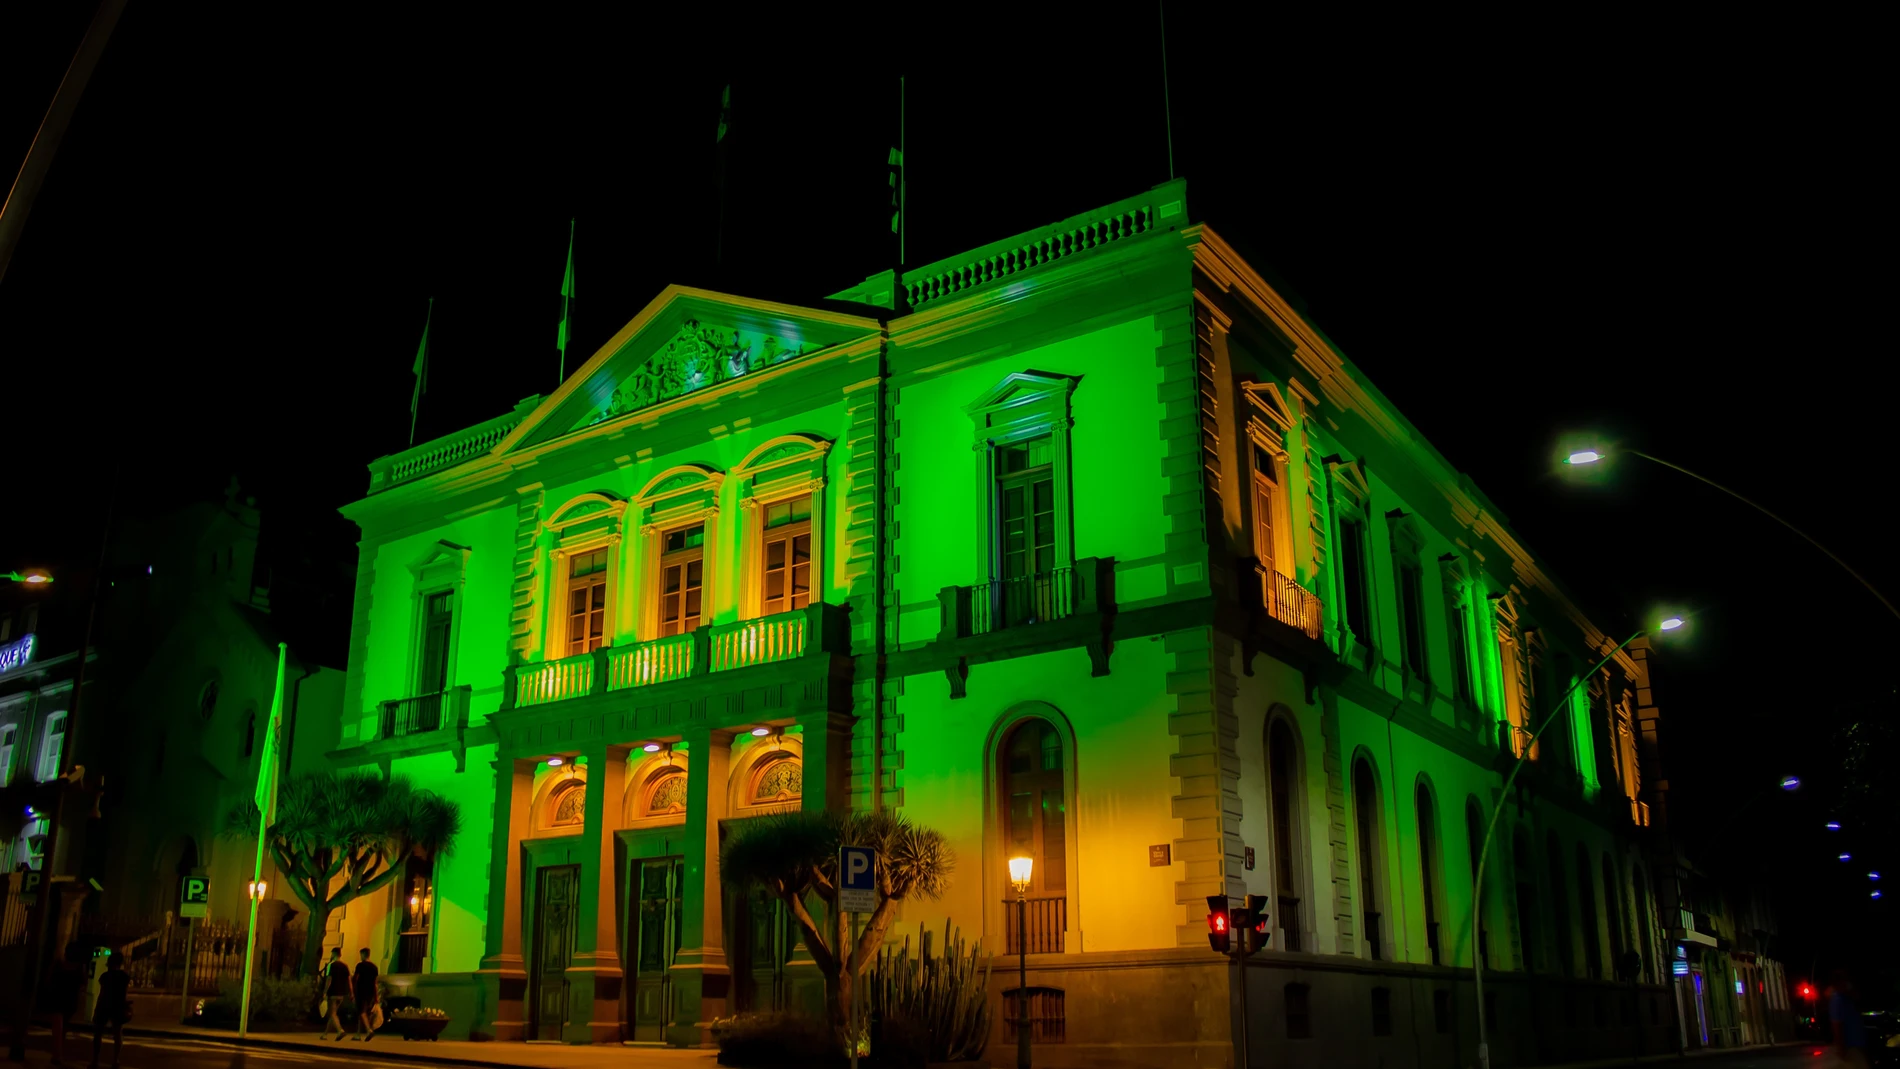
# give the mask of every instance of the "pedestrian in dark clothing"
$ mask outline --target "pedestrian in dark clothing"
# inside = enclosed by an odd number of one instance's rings
[[[324,972],[324,997],[329,1005],[322,1037],[328,1039],[333,1025],[336,1033],[335,1039],[340,1042],[346,1033],[340,1021],[339,1012],[343,1005],[349,1001],[351,992],[349,968],[341,960],[341,948],[332,948],[331,956]]]
[[[369,960],[371,950],[363,948],[352,979],[352,989],[358,1013],[359,1031],[364,1042],[372,1039],[380,1024],[378,967]]]
[[[1855,988],[1845,970],[1834,970],[1828,996],[1829,1015],[1831,1020],[1834,1052],[1841,1065],[1853,1069],[1865,1069],[1869,1064],[1864,1026],[1860,1018]]]
[[[93,1015],[94,1041],[90,1067],[98,1069],[104,1031],[109,1028],[115,1038],[111,1066],[118,1067],[123,1043],[122,1030],[131,1017],[128,993],[130,978],[125,969],[125,959],[121,953],[114,952],[108,957],[106,974],[100,979],[100,989]]]

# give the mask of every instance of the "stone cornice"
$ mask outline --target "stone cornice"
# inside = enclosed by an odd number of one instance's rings
[[[1618,642],[1592,623],[1536,562],[1491,503],[1428,442],[1396,409],[1351,367],[1330,341],[1260,276],[1231,246],[1204,224],[1182,230],[1200,273],[1225,293],[1237,295],[1295,343],[1292,358],[1311,379],[1326,404],[1359,417],[1381,443],[1402,457],[1416,458],[1421,452],[1431,458],[1432,466],[1407,461],[1449,509],[1453,522],[1499,547],[1511,562],[1511,574],[1519,584],[1535,589],[1580,631],[1586,646],[1599,656]],[[1623,653],[1616,662],[1629,676],[1634,674],[1634,663]]]

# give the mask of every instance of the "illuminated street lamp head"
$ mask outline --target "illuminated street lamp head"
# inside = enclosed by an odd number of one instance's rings
[[[1875,899],[1879,899],[1883,896],[1880,890],[1876,890],[1870,893],[1870,898]]]
[[[644,752],[651,753],[658,752],[662,747],[656,742],[650,742],[645,744],[642,748]]]
[[[1841,853],[1837,858],[1842,862],[1847,862],[1851,860],[1851,854],[1847,853]]]
[[[1874,872],[1869,872],[1867,877],[1871,880],[1880,880],[1880,873],[1876,871]]]
[[[1027,893],[1031,881],[1033,866],[1033,858],[1026,856],[1018,856],[1009,859],[1008,864],[1012,885],[1019,894]]]
[[[765,727],[759,727],[751,730],[751,735],[755,737],[763,737],[770,734],[770,729]]]
[[[1828,821],[1825,826],[1827,830],[1834,831],[1841,830],[1841,824],[1836,821]]]
[[[11,581],[34,585],[50,584],[53,580],[51,575],[40,569],[30,569],[24,573],[15,571],[7,573],[6,578]]]
[[[556,768],[564,765],[564,759],[560,757],[552,757],[547,760],[546,764],[551,768]]]
[[[1662,620],[1658,626],[1661,631],[1672,631],[1682,627],[1685,621],[1680,616],[1671,616]]]
[[[1797,776],[1789,775],[1783,777],[1780,781],[1781,788],[1785,790],[1792,791],[1799,788],[1801,784],[1801,780]]]
[[[1564,462],[1571,465],[1584,465],[1594,463],[1602,459],[1602,454],[1595,450],[1584,450],[1571,453]]]

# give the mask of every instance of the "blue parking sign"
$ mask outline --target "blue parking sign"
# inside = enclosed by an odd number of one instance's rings
[[[875,851],[866,847],[840,846],[838,862],[838,907],[844,913],[871,913],[876,907]]]

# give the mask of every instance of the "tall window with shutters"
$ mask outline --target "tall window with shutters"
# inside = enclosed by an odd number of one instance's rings
[[[4,787],[10,781],[17,733],[18,729],[11,724],[0,728],[0,787]]]
[[[1363,924],[1362,936],[1368,957],[1372,960],[1384,960],[1382,933],[1384,840],[1376,780],[1370,764],[1365,758],[1354,761],[1352,775],[1353,807],[1355,816],[1360,903],[1360,918]]]
[[[1290,547],[1291,537],[1288,500],[1285,491],[1285,478],[1280,457],[1255,444],[1252,449],[1253,461],[1253,537],[1255,554],[1263,571],[1269,574],[1282,574],[1292,577],[1294,570]]]
[[[416,694],[420,696],[440,693],[447,688],[453,618],[453,594],[447,590],[426,595],[423,600],[422,643]]]
[[[805,608],[810,600],[812,548],[811,513],[813,496],[802,494],[793,498],[764,505],[762,517],[764,532],[761,585],[761,613],[767,615]]]
[[[60,711],[49,714],[46,719],[36,778],[42,782],[53,780],[60,774],[65,740],[67,713]]]
[[[1031,717],[1017,724],[1006,739],[999,756],[1005,857],[1028,856],[1034,860],[1023,931],[1018,931],[1014,892],[1004,866],[1004,895],[1011,952],[1017,951],[1026,937],[1030,953],[1062,952],[1066,921],[1067,859],[1065,756],[1061,735],[1049,721]]]
[[[566,629],[567,655],[587,653],[604,645],[609,587],[607,548],[602,548],[569,556]]]
[[[997,447],[996,456],[997,560],[1000,571],[996,578],[1007,580],[1048,574],[1057,566],[1055,517],[1054,445],[1052,437],[1046,434]]]
[[[1269,794],[1277,918],[1280,929],[1279,949],[1295,952],[1303,950],[1301,913],[1302,883],[1299,878],[1304,859],[1298,852],[1298,809],[1305,792],[1299,780],[1299,763],[1292,732],[1284,721],[1275,718],[1269,730]]]
[[[1360,643],[1369,645],[1372,641],[1370,593],[1367,572],[1367,541],[1364,525],[1356,519],[1342,518],[1338,524],[1338,548],[1337,553],[1341,586],[1343,619],[1347,629]]]
[[[659,592],[659,632],[661,636],[679,635],[698,629],[703,613],[705,524],[699,523],[666,531],[662,537]]]

